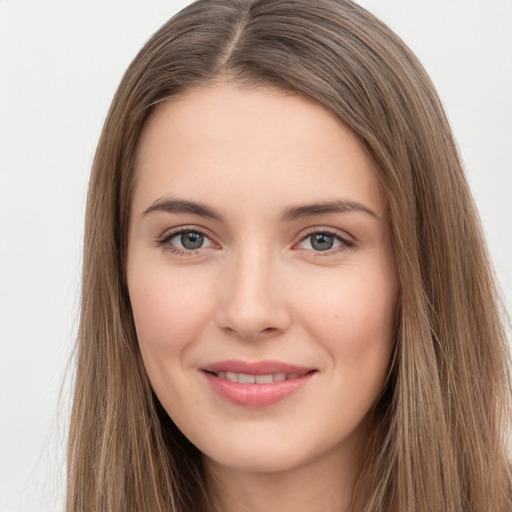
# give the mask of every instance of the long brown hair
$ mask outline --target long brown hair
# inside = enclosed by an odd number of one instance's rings
[[[498,299],[480,224],[443,108],[425,71],[405,44],[385,25],[350,0],[198,0],[165,24],[148,42],[130,65],[117,91],[103,129],[92,170],[87,207],[81,319],[79,334],[76,384],[69,441],[67,512],[187,511],[210,510],[199,451],[176,429],[152,392],[139,353],[125,280],[126,242],[135,149],[146,118],[159,103],[197,85],[228,79],[254,87],[271,85],[311,97],[326,107],[354,132],[376,166],[381,187],[387,199],[401,293],[396,345],[389,379],[374,408],[376,428],[368,443],[367,459],[357,487],[358,507],[366,512],[404,511],[503,512],[512,510],[511,473],[506,451],[510,398],[508,352]]]

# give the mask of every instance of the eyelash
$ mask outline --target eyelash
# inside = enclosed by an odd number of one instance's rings
[[[320,257],[332,255],[345,250],[355,247],[355,242],[344,237],[340,235],[340,233],[336,231],[327,229],[313,229],[306,233],[295,246],[305,241],[315,235],[327,235],[332,237],[341,244],[337,247],[323,251],[318,251],[312,250],[314,257]]]
[[[199,248],[195,250],[191,250],[183,249],[176,247],[169,243],[172,239],[184,233],[196,233],[202,236],[207,239],[211,242],[211,238],[203,231],[197,228],[187,228],[185,227],[171,232],[164,235],[164,236],[157,240],[157,244],[162,247],[166,250],[178,256],[195,256],[199,255],[199,249],[204,249],[204,247]]]
[[[174,238],[184,233],[195,233],[200,235],[214,244],[209,236],[203,231],[197,228],[182,228],[166,234],[157,240],[157,245],[163,247],[168,251],[179,256],[197,256],[199,253],[199,249],[203,249],[207,247],[200,247],[197,249],[180,249],[168,243]],[[314,229],[303,236],[298,243],[294,244],[295,247],[315,235],[326,235],[332,237],[340,243],[338,247],[321,251],[311,250],[315,257],[327,256],[355,247],[354,242],[342,236],[336,231],[325,229]]]

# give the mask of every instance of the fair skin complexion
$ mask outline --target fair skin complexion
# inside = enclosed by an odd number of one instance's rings
[[[177,426],[204,454],[205,465],[216,504],[222,512],[279,512],[345,511],[349,505],[364,445],[365,420],[385,381],[392,350],[398,287],[384,201],[375,176],[375,169],[351,132],[317,103],[276,89],[248,89],[236,84],[224,83],[194,89],[157,107],[143,130],[137,152],[135,182],[129,232],[127,279],[141,354],[154,391]],[[236,380],[258,376],[268,383],[232,383]]]

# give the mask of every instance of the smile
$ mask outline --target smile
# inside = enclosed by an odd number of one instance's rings
[[[275,404],[287,398],[305,386],[317,371],[316,369],[293,365],[275,361],[264,361],[253,363],[234,360],[230,360],[212,364],[200,369],[206,377],[211,389],[221,398],[238,406],[260,408]]]
[[[265,384],[296,379],[307,374],[308,372],[299,374],[297,373],[292,373],[288,374],[281,372],[262,375],[254,375],[242,373],[226,372],[220,371],[222,372],[214,373],[219,379],[226,379],[232,382],[237,382],[243,384]]]

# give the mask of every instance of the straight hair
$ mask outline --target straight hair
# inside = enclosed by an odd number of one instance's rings
[[[177,429],[152,392],[138,348],[125,277],[128,218],[134,179],[134,159],[139,136],[149,115],[161,103],[195,87],[229,81],[252,87],[275,87],[311,98],[324,106],[354,133],[375,165],[380,186],[386,198],[400,290],[399,308],[394,351],[388,379],[372,410],[375,426],[365,449],[365,459],[353,500],[353,510],[368,512],[508,512],[512,509],[511,472],[506,447],[510,418],[509,357],[501,307],[478,216],[442,105],[426,72],[407,46],[384,24],[350,0],[199,0],[182,10],[153,35],[129,66],[115,95],[100,138],[90,180],[86,218],[81,315],[78,339],[76,381],[69,438],[67,512],[192,512],[212,510],[200,453]]]

